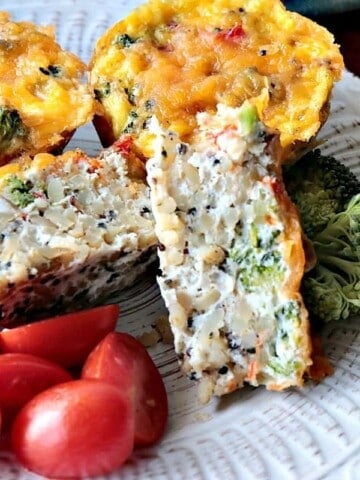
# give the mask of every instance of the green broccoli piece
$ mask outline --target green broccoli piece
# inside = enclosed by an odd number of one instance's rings
[[[284,266],[281,254],[278,250],[276,240],[280,233],[276,228],[266,237],[260,237],[256,225],[252,225],[246,235],[242,235],[239,230],[238,239],[234,246],[229,253],[230,258],[238,265],[237,279],[248,293],[266,284],[276,282],[282,279],[284,275]]]
[[[302,292],[306,306],[313,318],[323,321],[346,319],[351,315],[360,314],[360,182],[352,172],[344,165],[332,157],[322,156],[318,149],[304,156],[296,165],[284,167],[284,179],[289,195],[299,210],[301,223],[304,230],[313,243],[317,261],[316,267],[304,276],[302,284]]]
[[[242,131],[244,135],[248,135],[253,132],[259,121],[259,118],[257,112],[256,107],[247,102],[246,101],[241,109],[239,115],[240,122],[242,127]]]
[[[265,284],[276,281],[279,281],[284,275],[284,269],[281,256],[279,252],[275,250],[262,253],[259,248],[250,248],[241,254],[235,249],[230,250],[230,258],[239,265],[238,275],[238,279],[246,291],[251,292]]]
[[[128,34],[124,33],[125,34],[120,34],[116,37],[115,42],[115,44],[123,48],[129,48],[132,44],[136,43],[137,39],[129,36]]]
[[[311,240],[315,235],[323,230],[333,215],[343,211],[351,198],[355,195],[360,192],[360,182],[352,172],[344,165],[332,157],[326,156],[322,156],[318,149],[306,155],[294,165],[285,167],[284,170],[284,179],[287,190],[292,200],[296,205],[300,213],[302,226],[304,231]]]
[[[6,189],[8,193],[10,200],[16,205],[21,207],[25,207],[31,203],[34,202],[35,198],[31,191],[34,185],[24,183],[20,178],[15,175],[8,176],[6,183]]]
[[[0,106],[0,151],[7,150],[13,140],[20,137],[25,136],[26,130],[19,114],[17,110],[13,109],[11,110],[3,106]]]
[[[296,372],[301,368],[303,367],[302,363],[298,361],[294,360],[289,360],[284,364],[283,364],[279,361],[274,360],[269,362],[268,366],[275,374],[287,377],[291,376],[294,372]]]
[[[308,310],[319,319],[323,321],[346,319],[351,315],[360,314],[360,192],[351,199],[344,211],[334,214],[324,229],[313,237],[313,243],[317,258],[317,266],[303,278],[302,292]]]

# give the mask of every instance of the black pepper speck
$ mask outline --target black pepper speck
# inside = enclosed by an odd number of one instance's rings
[[[141,215],[148,213],[150,213],[150,209],[147,207],[143,207],[140,212]]]
[[[185,155],[187,153],[188,149],[187,145],[183,143],[180,143],[176,145],[176,150],[179,155]]]
[[[190,215],[195,215],[197,211],[196,207],[190,207],[192,208],[188,209],[187,214]]]
[[[221,367],[218,371],[218,373],[222,375],[227,373],[228,371],[228,367],[225,365]]]
[[[117,215],[115,211],[113,210],[109,210],[107,214],[108,219],[111,221],[115,219],[116,219]]]

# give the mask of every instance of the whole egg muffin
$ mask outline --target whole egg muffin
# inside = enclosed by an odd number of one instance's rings
[[[53,27],[38,27],[30,22],[13,22],[7,13],[0,11],[0,164],[4,164],[10,159],[25,152],[30,155],[43,151],[59,151],[66,145],[76,128],[92,119],[95,105],[93,94],[87,84],[85,76],[87,67],[77,56],[62,49],[55,39]]]
[[[104,144],[108,145],[124,132],[137,134],[136,142],[147,156],[149,137],[146,120],[153,115],[157,116],[161,125],[179,134],[182,140],[190,141],[196,124],[196,113],[204,111],[215,112],[218,102],[237,108],[247,99],[261,96],[258,106],[260,119],[267,128],[278,131],[284,159],[288,158],[303,142],[307,142],[316,134],[328,115],[329,99],[334,81],[340,80],[343,64],[342,57],[332,35],[324,28],[299,14],[287,11],[279,0],[200,0],[195,3],[189,0],[151,0],[132,12],[128,17],[112,26],[98,41],[90,65],[92,86],[98,101],[98,114],[95,118],[95,124]]]

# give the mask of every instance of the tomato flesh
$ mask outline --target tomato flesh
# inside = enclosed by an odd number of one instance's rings
[[[82,364],[92,349],[110,332],[114,330],[119,314],[119,305],[106,305],[99,307],[59,316],[35,322],[11,329],[5,329],[0,332],[0,351],[10,353],[27,353],[48,359],[65,367],[70,367]]]
[[[132,406],[127,397],[115,386],[94,380],[76,380],[52,387],[36,396],[23,408],[15,419],[11,438],[13,451],[21,464],[29,470],[47,477],[66,478],[103,475],[114,470],[126,461],[133,449],[134,419]]]
[[[89,356],[85,363],[81,374],[82,378],[95,378],[99,380],[108,382],[120,388],[134,403],[135,415],[135,435],[134,442],[136,446],[143,446],[152,444],[159,440],[163,434],[166,427],[168,415],[168,406],[166,390],[161,376],[151,357],[143,345],[133,337],[125,333],[113,332],[105,337]]]

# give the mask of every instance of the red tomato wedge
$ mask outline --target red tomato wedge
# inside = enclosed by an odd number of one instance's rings
[[[55,362],[65,367],[70,367],[82,364],[95,346],[110,332],[114,330],[119,314],[119,306],[114,304],[63,315],[25,325],[11,329],[5,329],[0,332],[0,351],[5,352],[16,352],[33,354]]]
[[[115,386],[94,380],[75,380],[51,388],[34,397],[19,413],[14,422],[11,438],[12,448],[19,462],[28,469],[45,477],[58,478],[82,477],[104,475],[122,465],[131,454],[133,448],[134,420],[132,406],[127,397]]]
[[[0,355],[0,405],[2,409],[7,409],[14,410],[19,409],[27,402],[40,392],[56,384],[72,380],[71,376],[65,369],[58,365],[45,359],[28,354],[14,353]]]
[[[166,390],[160,374],[152,359],[144,346],[137,340],[126,333],[112,332],[105,337],[89,356],[85,363],[81,374],[82,378],[93,378],[113,384],[120,388],[134,403],[135,415],[135,435],[134,442],[136,446],[143,446],[152,444],[159,440],[163,434],[167,423],[168,411],[168,406]]]

